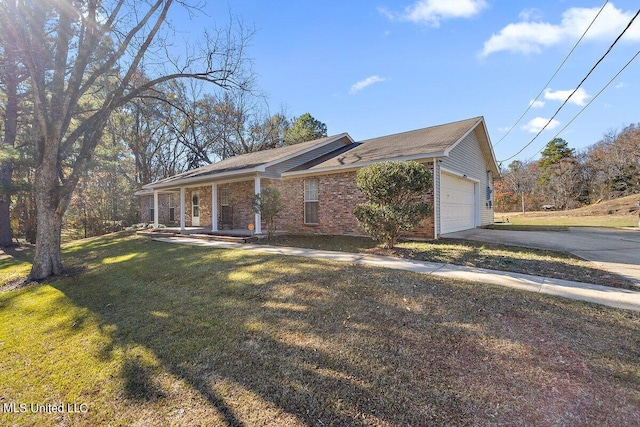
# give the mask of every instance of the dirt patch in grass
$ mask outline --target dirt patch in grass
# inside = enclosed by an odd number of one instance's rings
[[[135,237],[116,240],[104,239],[66,250],[68,263],[88,267],[80,276],[0,295],[0,402],[86,402],[89,412],[73,414],[32,414],[0,413],[0,425],[181,425],[358,426],[452,425],[575,426],[636,425],[640,416],[640,314],[536,294],[397,271],[291,257],[165,244]]]
[[[333,236],[283,235],[273,239],[271,243],[277,245],[374,254],[412,259],[519,273],[582,282],[633,290],[638,290],[631,282],[617,275],[599,268],[594,264],[566,252],[523,248],[507,245],[452,239],[442,239],[424,242],[405,241],[400,243],[393,249],[384,249],[377,245],[372,239],[363,237]]]

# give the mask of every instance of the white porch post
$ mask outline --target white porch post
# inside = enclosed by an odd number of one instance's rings
[[[256,212],[255,217],[254,226],[254,230],[256,234],[260,234],[262,233],[261,226],[261,214]],[[260,177],[256,175],[255,180],[255,195],[259,195],[261,191],[261,186]]]
[[[212,227],[212,231],[218,231],[218,199],[217,184],[213,182],[212,187],[212,198],[211,196],[212,204],[211,209]]]
[[[181,186],[180,191],[180,227],[181,231],[185,231],[185,188]]]
[[[159,215],[158,208],[159,204],[158,195],[158,191],[154,189],[154,198],[153,202],[154,210],[154,216],[153,220],[154,224],[154,228],[158,228],[159,224],[159,219],[158,221]]]

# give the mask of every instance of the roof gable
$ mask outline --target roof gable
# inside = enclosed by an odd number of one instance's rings
[[[487,158],[488,163],[496,164],[486,131],[483,117],[476,117],[464,120],[386,136],[365,140],[353,145],[345,152],[309,166],[305,172],[316,172],[350,168],[358,168],[378,161],[419,159],[445,156],[471,132],[477,129],[480,124],[482,129],[478,138],[483,146],[483,153]],[[304,173],[305,171],[299,170],[293,173]]]

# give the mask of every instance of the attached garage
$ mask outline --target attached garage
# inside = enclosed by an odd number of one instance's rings
[[[441,223],[441,233],[447,233],[474,228],[476,225],[476,184],[474,181],[443,172],[441,175],[440,195]]]

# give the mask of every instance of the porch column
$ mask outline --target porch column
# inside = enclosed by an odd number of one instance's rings
[[[185,230],[185,188],[181,186],[180,191],[180,226],[181,232]]]
[[[261,226],[261,215],[259,212],[255,214],[254,227],[254,231],[257,235],[262,233]],[[255,190],[254,194],[259,195],[261,191],[261,186],[260,177],[256,175],[254,183]]]
[[[211,209],[212,227],[212,231],[218,231],[218,199],[217,184],[213,182],[212,187],[212,198],[211,196],[212,204]]]
[[[153,204],[154,208],[154,216],[153,220],[154,224],[154,228],[158,228],[159,224],[159,219],[158,221],[159,215],[159,210],[158,208],[159,204],[158,191],[156,190],[155,189],[153,194],[154,196]]]

